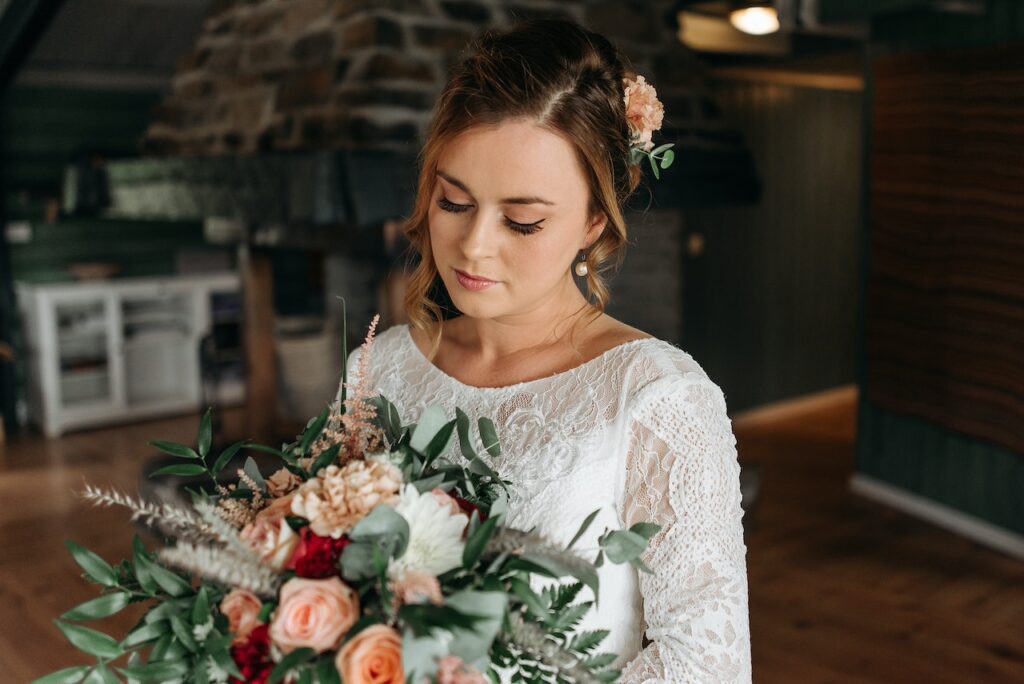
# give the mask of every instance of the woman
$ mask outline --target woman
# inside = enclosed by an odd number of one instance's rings
[[[603,314],[609,294],[600,276],[627,243],[621,206],[641,180],[632,144],[650,150],[650,126],[638,129],[628,117],[623,65],[610,41],[567,20],[533,20],[505,32],[485,31],[454,72],[441,97],[423,150],[416,205],[403,230],[421,258],[410,279],[405,303],[410,323],[393,326],[375,337],[365,370],[370,394],[380,393],[398,405],[407,424],[432,403],[494,418],[503,447],[496,468],[516,484],[508,521],[513,527],[536,528],[557,543],[567,543],[590,512],[602,511],[576,547],[596,553],[598,536],[607,528],[621,528],[646,519],[663,525],[642,558],[653,574],[638,572],[634,566],[605,563],[600,569],[600,602],[582,628],[611,630],[601,650],[619,653],[624,682],[749,682],[751,677],[745,559],[736,449],[723,394],[687,352]],[[348,382],[355,386],[365,343],[349,356]],[[647,115],[660,107],[647,88]],[[585,276],[586,298],[572,277]],[[449,302],[435,301],[442,287]]]

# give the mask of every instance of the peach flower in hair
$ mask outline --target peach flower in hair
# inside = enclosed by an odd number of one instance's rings
[[[633,134],[633,143],[639,143],[646,152],[653,148],[652,135],[653,131],[661,128],[663,122],[664,110],[663,104],[658,100],[655,88],[650,84],[646,82],[644,75],[637,75],[636,81],[627,77],[623,79],[625,86],[624,100],[626,109],[626,117]]]

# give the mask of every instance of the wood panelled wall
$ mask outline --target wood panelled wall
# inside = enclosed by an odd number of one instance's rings
[[[728,122],[739,130],[752,153],[763,188],[761,202],[751,206],[690,209],[685,211],[685,243],[695,247],[684,258],[684,346],[722,387],[734,411],[850,383],[855,381],[857,289],[861,221],[860,210],[863,139],[862,92],[753,81],[722,79],[713,84],[713,95]]]
[[[883,57],[873,60],[874,101],[871,174],[870,247],[865,308],[866,387],[869,400],[877,406],[902,414],[916,416],[1024,454],[1024,192],[1024,45]]]

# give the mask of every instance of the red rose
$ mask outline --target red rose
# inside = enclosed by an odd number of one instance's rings
[[[231,678],[232,684],[240,683],[265,684],[274,666],[269,656],[270,644],[268,628],[267,624],[261,624],[253,629],[245,641],[231,647],[231,655],[243,676],[243,679]]]
[[[476,511],[481,521],[487,520],[487,515],[480,510],[478,506],[459,496],[452,496],[459,507],[470,519],[474,510]]]
[[[321,579],[340,575],[337,563],[343,550],[351,540],[345,535],[337,539],[316,535],[308,526],[301,529],[299,542],[287,567],[294,570],[300,578]]]

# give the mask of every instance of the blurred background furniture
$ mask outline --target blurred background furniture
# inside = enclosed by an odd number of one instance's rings
[[[49,436],[59,436],[67,430],[170,413],[194,410],[200,399],[199,340],[216,325],[238,325],[238,310],[220,310],[221,299],[239,291],[238,275],[227,273],[184,278],[132,278],[83,284],[17,284],[17,295],[23,319],[27,362],[26,390],[30,417]],[[235,359],[214,357],[211,362],[223,375]],[[238,397],[241,373],[231,386],[218,382],[221,391]]]

